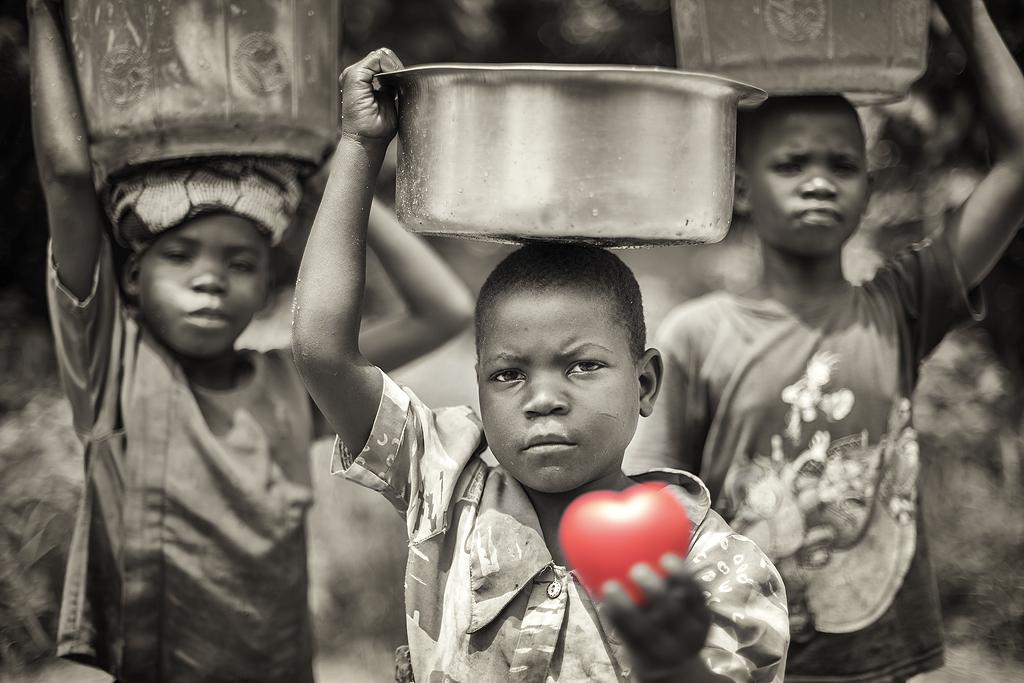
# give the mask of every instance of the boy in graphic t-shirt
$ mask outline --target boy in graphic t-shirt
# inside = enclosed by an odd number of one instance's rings
[[[761,244],[763,271],[755,288],[740,297],[718,292],[680,306],[668,316],[655,342],[665,355],[666,377],[658,411],[642,423],[623,466],[628,474],[669,466],[695,472],[708,484],[715,506],[738,532],[754,540],[776,564],[786,584],[792,629],[786,681],[900,681],[943,665],[943,644],[937,592],[918,505],[917,479],[921,462],[910,403],[921,362],[954,324],[977,311],[970,294],[1003,252],[1024,216],[1024,80],[980,0],[943,0],[939,4],[968,52],[987,117],[994,162],[992,169],[942,232],[902,252],[862,286],[853,286],[842,277],[840,251],[859,223],[869,196],[863,133],[853,107],[839,96],[773,98],[741,122],[736,205],[749,213]]]

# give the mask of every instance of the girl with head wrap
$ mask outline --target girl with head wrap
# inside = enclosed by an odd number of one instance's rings
[[[95,189],[85,127],[54,0],[32,0],[29,4],[35,143],[51,231],[48,290],[61,377],[85,451],[86,486],[72,539],[59,624],[58,655],[82,660],[127,681],[196,680],[311,681],[312,653],[308,610],[305,518],[312,496],[306,458],[313,430],[313,411],[288,353],[239,350],[234,342],[270,297],[270,252],[284,236],[300,199],[299,167],[287,160],[264,158],[212,158],[146,169],[112,179],[101,200]],[[468,322],[472,307],[467,291],[435,253],[382,214],[368,238],[405,301],[409,318],[359,335],[362,352],[384,368],[398,366],[440,344]],[[117,270],[108,233],[131,253]]]

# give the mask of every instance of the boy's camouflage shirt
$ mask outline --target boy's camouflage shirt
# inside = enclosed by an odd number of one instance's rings
[[[620,640],[572,572],[553,563],[525,489],[501,468],[490,466],[480,457],[486,446],[480,421],[469,407],[432,410],[385,375],[382,399],[366,446],[356,457],[338,440],[331,470],[384,494],[406,519],[410,545],[405,588],[408,636],[416,681],[631,681],[629,658]],[[694,525],[688,561],[704,589],[714,620],[702,655],[712,670],[738,681],[782,682],[788,638],[785,591],[774,567],[753,543],[734,532],[710,507],[709,492],[698,479],[680,471],[662,470],[646,476],[669,483],[686,505]]]

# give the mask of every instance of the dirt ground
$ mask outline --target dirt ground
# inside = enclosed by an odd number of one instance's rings
[[[989,683],[1018,683],[1024,679],[1024,668],[1012,663],[994,660],[990,655],[974,647],[954,647],[947,652],[947,666],[941,670],[913,678],[911,683],[967,683],[971,681]],[[316,663],[316,679],[321,683],[380,683],[390,680],[391,661],[386,653],[365,652],[365,656],[354,658],[331,656],[319,658]],[[29,675],[4,677],[5,683],[111,683],[112,678],[95,670],[69,663],[57,662]]]

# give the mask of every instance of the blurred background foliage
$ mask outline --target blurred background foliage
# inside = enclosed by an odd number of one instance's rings
[[[51,656],[66,551],[83,471],[80,453],[56,379],[44,302],[45,212],[32,156],[24,0],[0,0],[0,599],[0,672],[29,667]],[[991,657],[1024,660],[1024,515],[1020,514],[1024,417],[1024,234],[1020,232],[983,287],[989,313],[983,323],[950,335],[926,364],[916,398],[917,424],[922,436],[924,499],[950,642]],[[383,44],[395,49],[407,65],[429,62],[564,62],[675,65],[669,0],[363,0],[343,3],[343,64]],[[868,277],[887,254],[939,227],[943,214],[968,196],[987,161],[987,143],[964,54],[938,13],[932,17],[929,70],[902,103],[863,110],[876,192],[862,227],[843,255],[847,273],[854,281]],[[384,502],[324,477],[328,447],[322,442],[312,454],[318,497],[311,526],[312,599],[322,654],[386,675],[390,651],[405,638],[400,589],[404,564],[401,522]],[[756,246],[744,222],[739,220],[721,245],[631,252],[624,255],[641,279],[652,329],[672,305],[717,288],[742,289],[756,274]],[[430,402],[474,401],[471,340],[466,336],[400,374]],[[466,281],[475,288],[508,247],[440,239],[433,242]],[[1018,0],[988,0],[989,9],[1020,64],[1024,56],[1024,4]],[[289,294],[285,287],[276,306],[250,337],[267,346],[286,342]],[[392,313],[397,302],[379,269],[371,264],[367,309],[370,317]],[[300,229],[282,257],[283,283],[293,271],[306,233]],[[300,227],[307,228],[318,199],[314,189],[307,198]],[[383,174],[380,199],[389,202],[394,176]],[[348,667],[340,679],[354,680]]]

